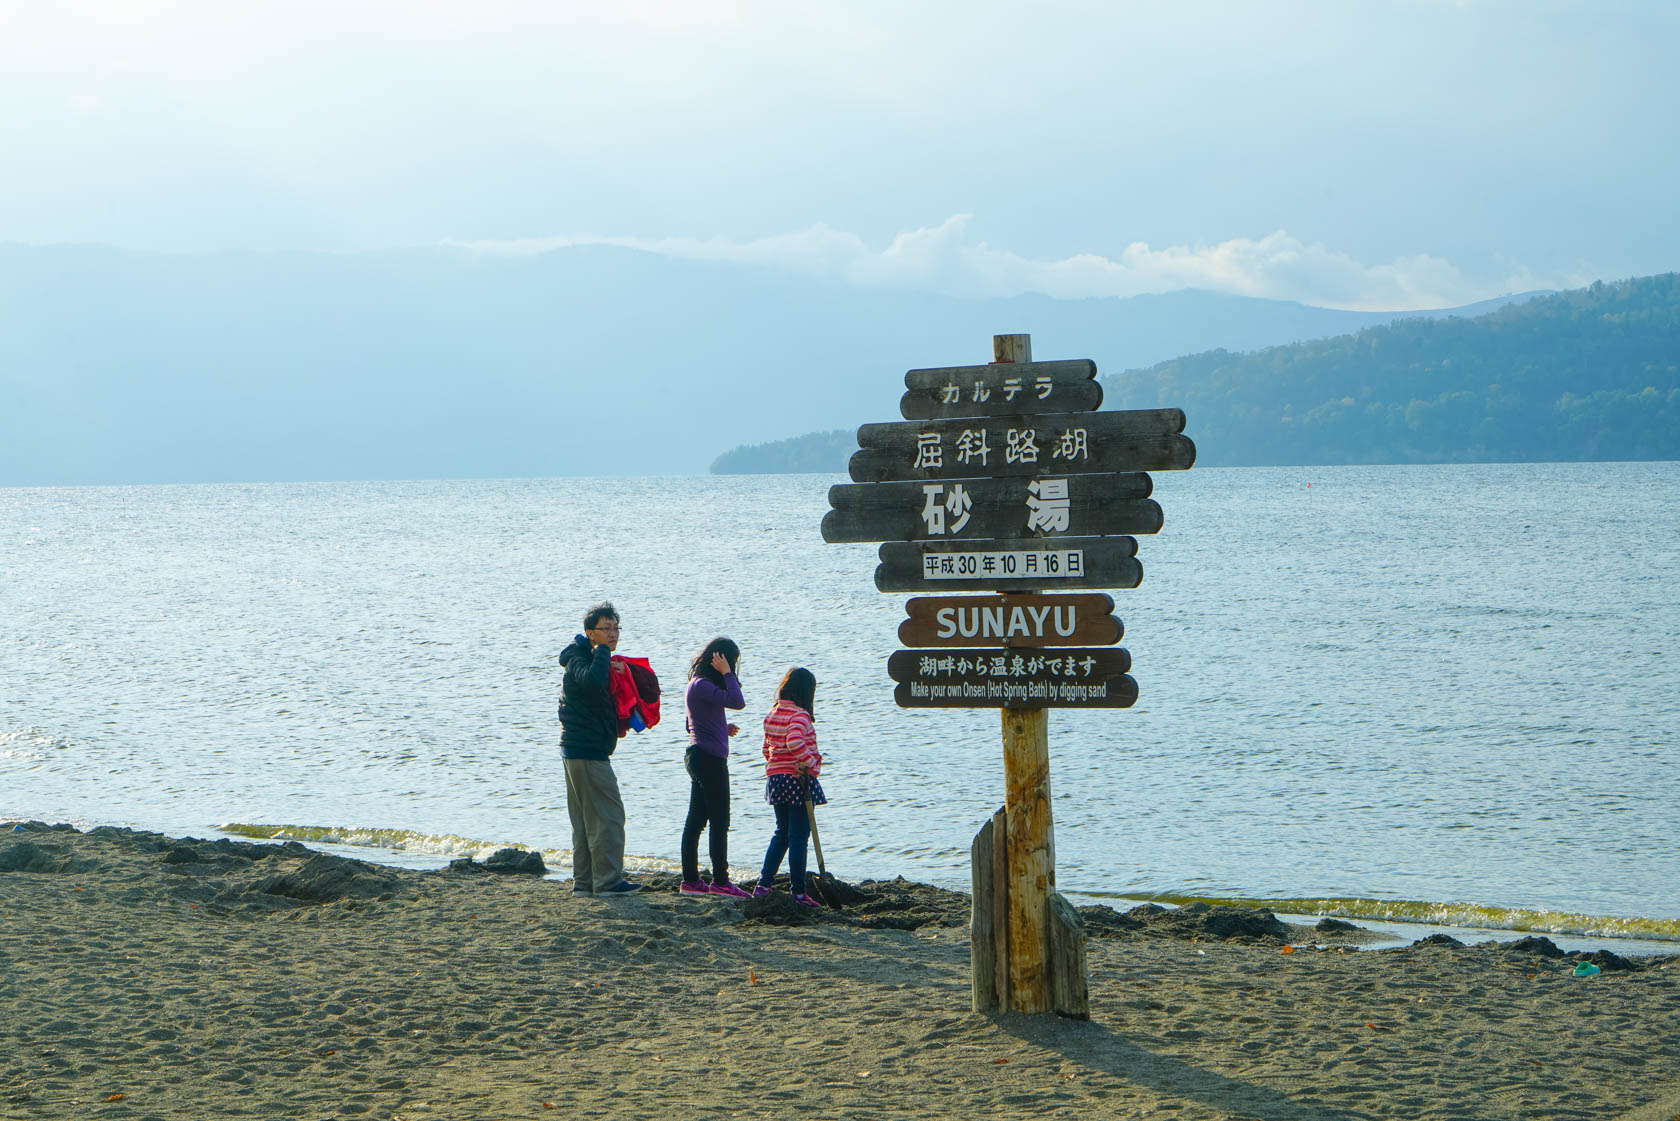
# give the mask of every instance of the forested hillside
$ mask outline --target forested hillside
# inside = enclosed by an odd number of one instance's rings
[[[737,447],[717,457],[709,469],[714,474],[802,473],[828,473],[845,470],[846,461],[857,448],[854,429],[837,429],[783,440]]]
[[[1201,466],[1234,465],[1680,459],[1680,274],[1666,274],[1537,297],[1477,317],[1401,318],[1351,334],[1240,353],[1212,350],[1105,377],[1105,409],[1183,407]],[[728,452],[713,465],[713,471],[843,471],[853,443],[822,433]]]
[[[1138,408],[1170,405],[1185,408],[1202,465],[1680,459],[1680,274],[1667,274],[1544,296],[1471,319],[1402,320],[1349,335],[1238,354],[1215,350],[1104,378],[1106,408]]]

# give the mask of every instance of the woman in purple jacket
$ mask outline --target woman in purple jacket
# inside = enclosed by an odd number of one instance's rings
[[[686,725],[691,741],[684,760],[691,782],[690,804],[681,839],[683,879],[679,889],[685,895],[713,894],[747,898],[748,893],[730,883],[727,860],[727,834],[730,817],[727,763],[729,738],[738,733],[738,725],[728,722],[725,710],[746,707],[736,674],[740,653],[737,644],[724,636],[712,639],[694,659],[685,698]],[[698,868],[698,843],[700,832],[709,825],[709,849],[713,870],[711,883],[700,880]]]

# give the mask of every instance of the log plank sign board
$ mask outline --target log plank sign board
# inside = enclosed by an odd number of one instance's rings
[[[898,636],[906,646],[919,648],[960,647],[989,643],[1006,647],[1111,645],[1119,641],[1124,631],[1120,620],[1112,614],[1115,601],[1106,594],[915,597],[906,602],[907,619],[899,625]]]
[[[1000,591],[1031,591],[1040,589],[1105,588],[1135,589],[1142,580],[1142,567],[1136,559],[1137,539],[1129,535],[1025,540],[886,542],[879,547],[875,583],[880,592],[989,590]]]
[[[855,482],[879,482],[896,479],[924,480],[1184,469],[1194,462],[1194,446],[1182,433],[1187,418],[1178,408],[1145,410],[1000,416],[865,424],[857,431],[860,450],[849,459],[848,473]]]
[[[1137,683],[1127,674],[1132,660],[1124,647],[1087,648],[910,650],[897,651],[888,660],[888,674],[898,684],[894,695],[905,708],[905,699],[913,699],[918,707],[990,707],[1040,709],[1059,700],[1075,701],[1082,707],[1130,707],[1137,698]]]
[[[852,483],[832,486],[821,532],[828,542],[882,542],[874,581],[879,590],[941,592],[911,599],[898,636],[906,647],[887,659],[898,705],[909,708],[988,707],[1001,709],[1007,801],[973,845],[975,902],[972,936],[974,1009],[1088,1016],[1082,934],[1072,907],[1056,905],[1048,773],[1047,708],[1126,708],[1136,702],[1138,688],[1110,595],[1071,592],[1072,588],[1136,588],[1142,580],[1135,535],[1157,533],[1164,523],[1148,471],[1187,469],[1196,458],[1183,411],[1173,408],[1098,412],[1103,393],[1091,360],[1032,362],[1028,335],[995,335],[993,364],[910,370],[899,406],[905,421],[863,425],[848,470]]]
[[[1159,531],[1164,521],[1160,506],[1146,497],[1152,488],[1148,474],[1085,474],[1037,478],[971,478],[947,482],[892,482],[835,485],[828,491],[831,508],[822,521],[823,538],[830,543],[902,540],[973,539],[1151,534]]]
[[[1098,409],[1102,400],[1102,387],[1096,380],[1096,364],[1088,359],[1034,363],[994,363],[990,365],[935,368],[910,370],[905,377],[906,391],[900,402],[901,415],[907,420],[977,417],[1029,412],[1083,412]]]

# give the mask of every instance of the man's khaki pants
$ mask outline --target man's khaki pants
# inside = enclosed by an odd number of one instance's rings
[[[625,814],[615,774],[609,760],[565,759],[563,763],[569,816],[572,828],[573,888],[579,891],[606,891],[624,881],[623,858],[625,839]]]

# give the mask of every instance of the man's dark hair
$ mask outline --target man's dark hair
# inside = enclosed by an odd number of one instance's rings
[[[777,695],[778,700],[788,700],[804,710],[814,719],[814,690],[817,682],[811,671],[803,667],[794,667],[787,672],[778,688]]]
[[[614,607],[610,601],[604,601],[590,608],[584,617],[584,628],[586,632],[595,629],[602,618],[608,618],[619,622],[619,617]]]

